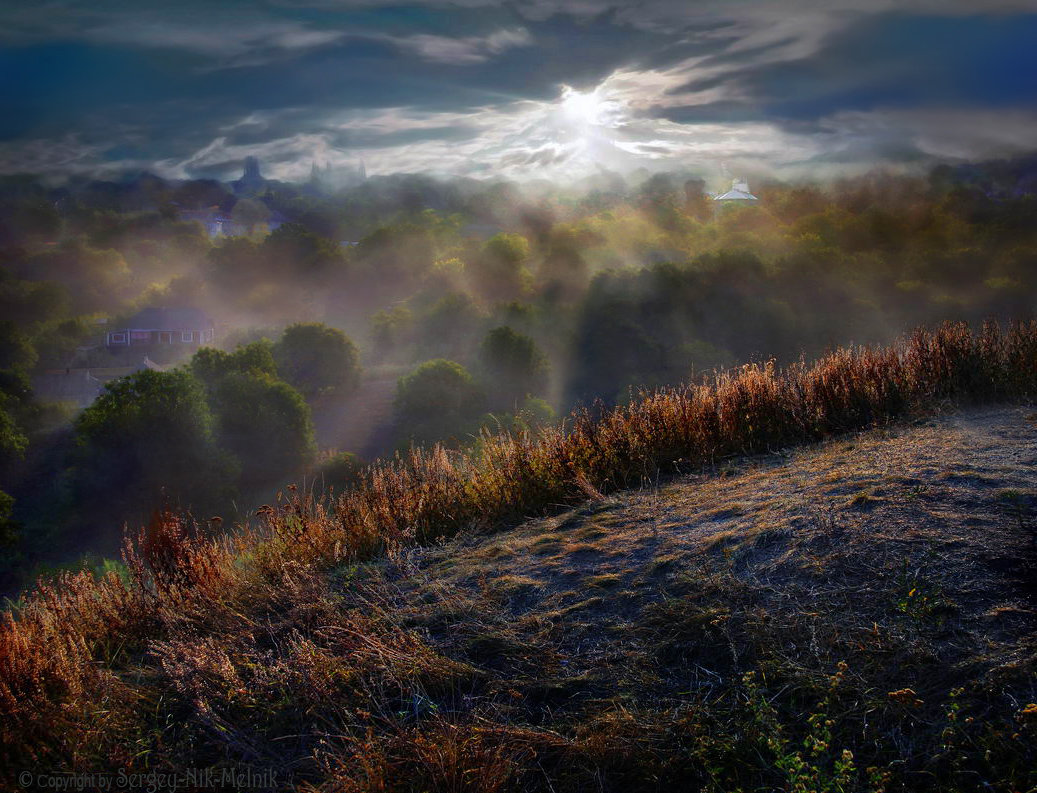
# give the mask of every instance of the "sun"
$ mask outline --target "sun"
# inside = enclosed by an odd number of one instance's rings
[[[561,109],[566,118],[572,122],[581,124],[596,125],[600,123],[605,104],[598,95],[598,91],[584,92],[578,91],[568,86],[564,86],[562,94]]]

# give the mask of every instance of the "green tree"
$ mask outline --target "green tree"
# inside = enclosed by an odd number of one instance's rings
[[[526,265],[530,255],[529,243],[524,236],[511,233],[500,233],[491,238],[485,243],[473,271],[476,286],[487,299],[496,300],[513,299],[528,290],[531,285],[532,277]]]
[[[76,479],[81,498],[90,501],[111,502],[122,507],[150,508],[158,505],[163,496],[185,505],[211,505],[216,497],[225,491],[233,464],[218,448],[214,431],[214,422],[200,383],[186,370],[163,372],[145,370],[109,383],[98,399],[80,415],[76,423],[77,462]]]
[[[14,498],[0,489],[0,548],[9,548],[15,545],[18,541],[20,527],[12,517],[13,512]]]
[[[274,377],[279,374],[274,358],[274,346],[269,340],[264,338],[239,347],[232,353],[208,347],[199,349],[191,359],[190,367],[195,376],[208,388],[214,388],[222,378],[232,373],[244,373],[263,374]]]
[[[398,305],[388,310],[383,310],[374,314],[371,319],[371,338],[379,352],[386,352],[399,345],[413,325],[414,320],[412,312],[406,307]]]
[[[243,284],[252,284],[261,269],[262,258],[260,245],[255,241],[246,237],[229,237],[222,240],[209,251],[206,274],[219,288],[231,294],[240,292]]]
[[[319,236],[298,223],[285,223],[269,234],[259,247],[268,263],[269,271],[277,274],[291,273],[305,276],[319,273],[346,263],[342,251],[333,241]]]
[[[355,344],[339,330],[320,323],[298,323],[288,327],[274,349],[277,368],[283,378],[301,392],[309,400],[320,394],[332,392],[347,393],[356,388],[360,380],[361,370],[358,351]]]
[[[0,369],[28,370],[36,363],[37,355],[28,337],[11,320],[1,320],[0,325]]]
[[[7,399],[0,393],[0,472],[4,471],[12,462],[22,457],[28,444],[28,440],[7,408]]]
[[[423,363],[410,373],[399,379],[394,406],[401,435],[405,438],[421,442],[448,440],[475,430],[484,402],[483,394],[471,374],[458,363],[443,359],[435,359]]]
[[[312,461],[316,451],[310,408],[300,394],[287,383],[259,370],[230,372],[221,378],[212,391],[210,402],[217,423],[217,436],[222,447],[239,460],[241,485],[251,487],[288,479],[302,472]]]
[[[479,358],[487,389],[491,396],[491,407],[513,410],[516,402],[530,395],[540,395],[546,387],[549,370],[548,360],[537,346],[533,339],[505,325],[491,330],[482,341],[479,352]]]
[[[265,223],[271,217],[271,210],[263,203],[254,199],[242,198],[236,202],[231,213],[232,220],[245,227],[247,234],[252,234],[256,226]]]

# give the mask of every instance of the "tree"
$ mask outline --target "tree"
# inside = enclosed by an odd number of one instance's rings
[[[307,276],[325,271],[345,262],[341,249],[332,241],[315,234],[299,223],[285,223],[269,234],[259,246],[267,262],[271,273],[288,273]]]
[[[479,358],[493,407],[504,409],[514,409],[515,402],[531,395],[539,395],[546,389],[549,366],[546,356],[539,349],[533,339],[506,326],[493,328],[485,337],[480,347]]]
[[[278,370],[283,378],[301,392],[309,400],[320,394],[332,392],[347,393],[356,388],[359,383],[361,371],[358,351],[355,344],[339,330],[320,323],[298,323],[288,327],[275,347],[274,352]]]
[[[288,384],[267,373],[253,370],[248,372],[233,371],[222,377],[211,393],[211,406],[217,423],[217,436],[222,447],[234,455],[239,462],[241,483],[248,488],[289,478],[302,472],[312,460],[316,451],[310,408],[300,394]]]
[[[36,352],[29,340],[13,322],[8,320],[1,320],[0,325],[0,369],[28,370],[36,363],[37,357]]]
[[[79,314],[108,309],[122,297],[127,296],[131,281],[131,272],[123,256],[115,249],[98,249],[86,244],[79,238],[64,243],[53,249],[45,250],[30,257],[28,264],[36,279],[58,282],[67,288],[72,310]]]
[[[458,363],[443,359],[436,359],[424,362],[410,373],[399,379],[394,407],[402,437],[422,442],[447,440],[475,429],[484,401],[483,395],[471,374]]]
[[[209,251],[207,275],[218,287],[229,292],[240,292],[244,285],[252,285],[261,269],[261,257],[259,244],[253,240],[246,237],[228,237],[222,240]]]
[[[246,198],[242,198],[235,203],[231,216],[233,221],[245,227],[247,234],[251,235],[257,225],[267,222],[271,215],[270,209],[262,202]]]
[[[13,512],[14,498],[0,489],[0,548],[9,548],[15,545],[18,541],[20,531],[20,527],[12,517]]]
[[[22,457],[28,444],[28,439],[19,427],[14,418],[7,409],[6,398],[0,393],[0,472],[4,471],[12,462]]]
[[[413,325],[414,320],[412,312],[404,306],[397,305],[388,310],[383,310],[374,314],[371,319],[371,338],[379,352],[388,352],[399,344]]]
[[[238,347],[232,354],[210,347],[199,349],[191,359],[190,366],[193,373],[207,388],[214,388],[222,378],[232,373],[244,373],[263,374],[276,377],[278,372],[273,353],[275,346],[266,338]]]
[[[528,241],[521,235],[510,233],[500,233],[489,239],[483,247],[473,272],[477,287],[486,298],[493,300],[513,299],[529,289],[532,278],[526,266],[530,253]]]
[[[186,370],[163,372],[144,370],[108,384],[99,398],[81,414],[76,423],[77,463],[76,478],[82,498],[94,501],[110,501],[125,507],[150,508],[159,504],[164,495],[185,505],[210,505],[226,488],[233,464],[217,447],[213,419],[200,383]]]

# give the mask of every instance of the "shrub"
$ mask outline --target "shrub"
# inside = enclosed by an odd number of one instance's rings
[[[359,484],[364,466],[360,457],[350,452],[341,452],[332,455],[321,461],[315,472],[315,480],[317,485],[327,488],[333,488],[337,493]]]

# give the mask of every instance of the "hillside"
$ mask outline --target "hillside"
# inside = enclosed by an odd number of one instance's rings
[[[888,771],[889,789],[1028,788],[1036,783],[1037,599],[1037,522],[1037,413],[1010,408],[956,413],[787,453],[739,460],[653,488],[628,492],[499,535],[462,537],[434,550],[412,552],[389,564],[350,570],[348,579],[366,582],[352,602],[377,611],[442,656],[475,669],[464,722],[485,738],[500,730],[506,770],[518,787],[587,789],[593,779],[605,790],[649,789],[663,780],[730,790],[755,778],[776,787],[807,790],[880,789]],[[824,712],[826,699],[833,737],[815,754],[805,751],[804,788],[793,788],[795,756],[811,713]],[[443,706],[443,694],[414,693],[412,718]],[[857,768],[838,786],[837,764],[844,749],[852,750]],[[483,763],[460,747],[458,762]],[[534,763],[528,740],[543,753]],[[864,768],[877,766],[871,785]]]
[[[576,414],[568,425],[533,436],[486,436],[468,453],[429,449],[374,466],[359,485],[330,503],[292,489],[234,534],[208,537],[185,516],[158,513],[126,553],[126,569],[95,579],[87,573],[38,588],[0,628],[0,777],[14,785],[24,771],[169,773],[158,789],[184,788],[191,768],[247,775],[237,788],[339,791],[659,790],[757,791],[1032,790],[1037,781],[1037,417],[1028,406],[1037,390],[1037,325],[972,332],[959,324],[880,350],[839,350],[807,367],[750,366],[706,384],[662,392],[598,415]]]

